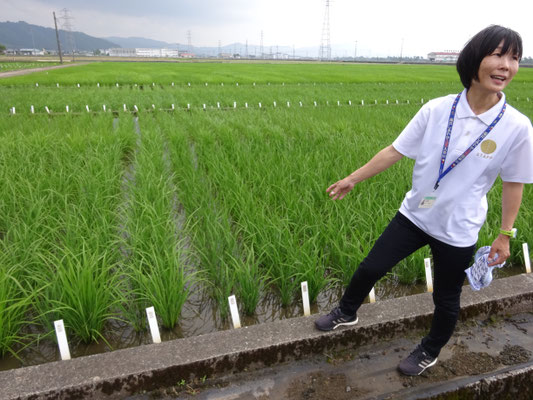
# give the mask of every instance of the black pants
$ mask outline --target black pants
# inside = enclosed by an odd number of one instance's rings
[[[434,357],[438,356],[442,347],[448,342],[454,331],[460,309],[460,297],[465,276],[464,270],[469,267],[476,245],[468,247],[455,247],[442,242],[430,236],[421,230],[399,211],[378,239],[365,259],[361,262],[343,296],[340,303],[341,311],[349,315],[354,315],[376,282],[394,267],[397,263],[425,245],[429,245],[432,251],[434,268],[434,285],[433,299],[435,306],[430,332],[422,341],[422,346],[424,350]]]

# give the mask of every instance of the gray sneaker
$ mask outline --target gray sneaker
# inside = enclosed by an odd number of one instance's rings
[[[358,320],[357,315],[351,316],[344,314],[340,309],[340,307],[335,307],[329,314],[322,316],[315,321],[315,327],[320,330],[325,331],[329,331],[335,329],[339,326],[346,326],[353,325],[357,324]]]
[[[428,368],[436,364],[437,358],[430,356],[419,344],[414,350],[408,357],[401,361],[398,367],[399,371],[405,375],[414,376],[419,375],[423,372]]]

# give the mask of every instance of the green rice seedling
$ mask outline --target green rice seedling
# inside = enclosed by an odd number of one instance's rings
[[[20,281],[23,275],[21,272],[22,267],[18,265],[8,265],[8,260],[4,253],[0,253],[0,358],[9,353],[16,356],[16,351],[15,346],[22,347],[27,340],[27,335],[23,334],[22,329],[26,325],[32,322],[28,320],[28,311],[33,298],[33,294],[30,289],[25,288],[23,282]]]
[[[115,312],[117,301],[118,277],[110,272],[113,266],[107,254],[93,254],[83,245],[77,254],[67,249],[61,249],[61,256],[54,256],[50,255],[43,257],[43,263],[48,267],[37,272],[34,278],[37,282],[50,282],[49,286],[44,289],[36,305],[43,323],[49,330],[53,330],[52,320],[63,319],[66,329],[73,333],[75,337],[86,343],[104,339],[103,332],[106,321],[116,318]]]

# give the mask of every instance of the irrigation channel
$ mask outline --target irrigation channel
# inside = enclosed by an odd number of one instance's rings
[[[227,297],[236,294],[243,325],[248,326],[303,315],[299,291],[301,281],[308,281],[313,313],[327,312],[337,301],[357,265],[396,210],[410,184],[411,160],[406,160],[368,182],[342,202],[329,202],[325,193],[327,185],[350,172],[393,139],[427,99],[458,90],[454,75],[447,69],[426,72],[427,82],[398,81],[375,83],[375,73],[362,82],[343,82],[346,66],[326,67],[340,81],[326,82],[299,81],[298,68],[288,83],[286,69],[273,67],[265,78],[205,83],[212,66],[191,84],[188,75],[175,85],[181,74],[167,66],[148,67],[150,81],[159,72],[169,73],[164,82],[143,84],[115,83],[114,72],[102,85],[87,77],[113,67],[88,65],[27,77],[10,78],[0,81],[0,127],[0,177],[6,185],[0,199],[0,231],[2,284],[0,304],[7,304],[14,330],[3,332],[1,371],[59,359],[52,321],[64,319],[73,357],[151,343],[144,309],[154,305],[164,341],[232,328]],[[424,292],[424,258],[430,254],[425,248],[402,263],[375,288],[377,301]],[[527,186],[519,219],[520,242],[513,243],[513,258],[507,267],[496,271],[496,278],[524,272],[521,241],[533,243],[530,223],[533,210],[531,188]],[[499,225],[500,188],[496,187],[489,195],[489,219],[479,236],[482,244],[489,243]],[[533,79],[529,73],[508,96],[525,113],[533,117],[533,102],[529,102]],[[140,65],[123,66],[125,77]],[[78,71],[85,71],[80,85],[73,79]]]

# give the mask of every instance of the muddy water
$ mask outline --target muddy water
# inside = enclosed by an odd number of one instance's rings
[[[183,307],[181,323],[172,330],[161,329],[161,337],[163,341],[186,337],[195,336],[232,328],[230,318],[221,318],[215,304],[206,293],[195,291]],[[147,344],[151,343],[151,337],[148,329],[143,332],[135,332],[128,324],[113,320],[106,329],[106,342],[88,344],[70,343],[70,349],[72,357],[78,357]],[[299,316],[303,315],[303,308],[300,302],[296,301],[289,307],[282,307],[276,294],[265,293],[254,316],[241,316],[241,322],[243,326],[265,323]],[[54,341],[50,339],[45,339],[19,352],[18,359],[12,356],[7,356],[0,360],[0,371],[59,360],[59,352]],[[406,285],[390,280],[379,283],[375,289],[376,301],[422,293],[426,291],[426,283]],[[337,287],[320,293],[316,303],[311,306],[312,314],[324,313],[336,306],[342,294],[343,288]],[[524,267],[510,265],[503,268],[494,270],[494,279],[520,274],[524,272]]]

